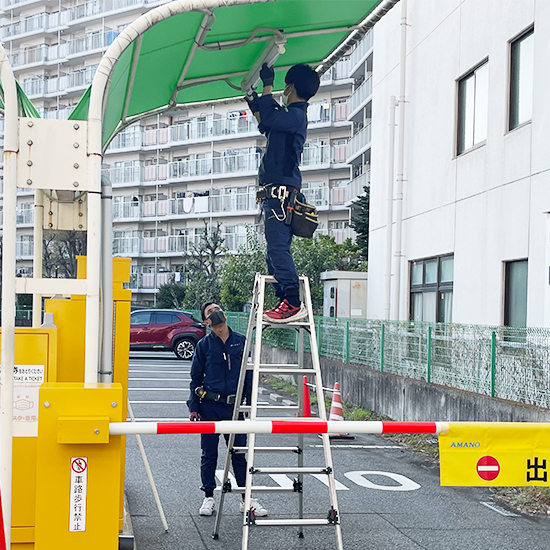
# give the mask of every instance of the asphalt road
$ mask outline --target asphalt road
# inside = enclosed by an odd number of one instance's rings
[[[408,450],[375,436],[358,436],[353,443],[335,443],[333,455],[344,544],[345,549],[386,550],[444,550],[451,549],[488,550],[548,550],[550,546],[550,518],[507,514],[506,510],[486,506],[492,500],[488,489],[439,487],[438,470]],[[219,540],[211,539],[215,517],[199,517],[198,511],[204,495],[200,490],[200,440],[198,435],[141,436],[170,529],[165,534],[151,491],[135,438],[127,437],[126,489],[134,530],[137,550],[225,550],[241,548],[241,515],[238,510],[240,498],[236,493],[227,495]],[[130,400],[137,420],[186,420],[188,413],[185,403],[188,396],[190,362],[178,361],[172,353],[131,352],[130,357]],[[324,527],[305,527],[305,537],[299,540],[294,527],[251,527],[249,549],[329,550],[335,548],[334,528]],[[304,484],[305,517],[326,517],[329,506],[328,490],[321,480],[307,474]],[[297,497],[293,493],[263,495],[261,499],[271,518],[296,518]],[[318,436],[305,437],[304,465],[315,466],[324,464]],[[287,455],[257,455],[257,466],[295,465]],[[296,445],[295,436],[259,436],[259,445]],[[224,445],[220,444],[219,468],[223,468]],[[269,480],[261,484],[277,484],[273,479]]]

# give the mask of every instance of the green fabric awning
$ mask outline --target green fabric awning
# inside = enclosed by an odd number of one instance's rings
[[[113,71],[104,112],[103,141],[104,147],[119,129],[140,118],[175,106],[170,103],[174,93],[177,105],[242,96],[240,86],[243,76],[252,66],[266,46],[267,41],[255,41],[229,49],[216,49],[230,41],[246,41],[259,26],[283,31],[286,40],[285,51],[275,62],[276,75],[275,90],[284,88],[284,75],[288,67],[297,63],[319,65],[382,0],[277,0],[267,2],[219,7],[212,9],[215,19],[204,40],[205,47],[212,50],[198,49],[193,52],[193,45],[204,22],[205,14],[200,12],[186,12],[164,19],[149,29],[123,52]],[[70,119],[83,120],[87,118],[90,93],[89,89],[71,115]],[[256,37],[272,37],[274,32],[268,29],[256,31]],[[180,81],[185,65],[188,65],[184,80]]]
[[[18,115],[22,117],[40,118],[40,116],[36,109],[32,103],[28,98],[21,87],[16,80],[16,87],[18,102]],[[4,90],[0,84],[0,111],[4,112]]]

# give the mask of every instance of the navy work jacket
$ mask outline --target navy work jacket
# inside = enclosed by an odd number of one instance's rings
[[[268,94],[257,99],[257,105],[260,116],[259,130],[267,136],[267,147],[260,164],[259,171],[259,185],[265,185],[270,184],[292,186],[300,190],[302,180],[299,165],[307,133],[307,102],[298,102],[292,103],[287,107],[282,106],[274,99],[272,95]]]
[[[191,370],[190,395],[187,403],[190,412],[198,412],[200,400],[195,393],[196,388],[202,386],[205,390],[220,394],[223,398],[236,393],[238,384],[245,341],[245,336],[229,329],[229,336],[225,343],[212,331],[198,342],[193,356]],[[250,404],[250,398],[252,378],[252,372],[248,371],[246,377],[243,395]]]

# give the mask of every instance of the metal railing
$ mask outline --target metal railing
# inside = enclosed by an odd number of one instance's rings
[[[519,328],[515,327],[406,322],[316,317],[317,341],[320,355],[341,361],[424,381],[476,393],[547,408],[550,408],[550,328]],[[290,329],[266,332],[267,343],[280,347],[296,349],[296,332]],[[248,313],[229,313],[228,317],[231,327],[241,332],[245,332],[248,322]],[[309,350],[309,340],[305,346]]]
[[[370,169],[362,174],[350,181],[346,187],[346,202],[352,200],[360,195],[364,195],[364,187],[370,187]]]
[[[356,48],[351,52],[350,57],[350,69],[355,68],[358,63],[362,60],[365,55],[373,46],[373,34],[372,30],[369,30],[362,39],[361,41],[356,44]]]
[[[349,140],[348,145],[348,154],[350,158],[371,142],[371,123],[369,122],[358,132]]]
[[[348,99],[349,109],[349,113],[354,113],[358,108],[372,93],[372,76],[368,76],[365,80],[353,93]]]

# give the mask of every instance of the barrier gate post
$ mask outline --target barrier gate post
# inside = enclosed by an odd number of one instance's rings
[[[119,517],[122,436],[109,435],[109,422],[122,422],[124,405],[122,385],[118,384],[86,383],[44,383],[40,390],[40,403],[37,472],[35,550],[116,550],[119,544]]]

